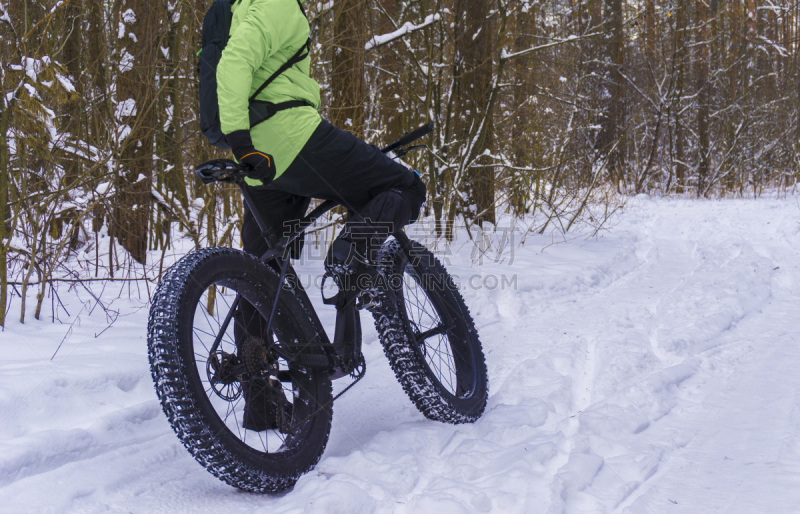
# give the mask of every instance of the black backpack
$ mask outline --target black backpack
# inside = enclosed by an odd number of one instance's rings
[[[223,150],[231,149],[221,130],[217,92],[216,72],[222,53],[228,42],[232,17],[231,6],[238,0],[214,0],[204,19],[202,33],[197,71],[199,76],[199,93],[200,127],[203,134],[213,146]],[[268,119],[280,111],[296,107],[313,105],[303,100],[282,102],[277,104],[255,100],[256,96],[281,74],[309,56],[311,38],[285,63],[268,78],[249,99],[249,114],[251,128]],[[298,4],[305,17],[305,12],[299,0]]]

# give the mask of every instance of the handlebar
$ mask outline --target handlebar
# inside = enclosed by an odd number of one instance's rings
[[[434,130],[433,124],[429,123],[423,126],[405,134],[397,140],[381,150],[384,153],[392,152],[413,142],[414,141],[427,135]]]
[[[241,183],[243,176],[241,168],[235,161],[228,159],[213,159],[196,166],[196,173],[202,182],[207,185],[216,182],[237,183]],[[396,152],[398,158],[408,152],[407,151],[419,148],[424,148],[424,146],[417,146],[406,149],[400,150],[403,147],[431,133],[434,129],[433,125],[429,123],[405,134],[397,140],[381,150],[383,153]]]

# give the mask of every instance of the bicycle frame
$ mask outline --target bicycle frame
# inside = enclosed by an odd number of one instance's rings
[[[301,219],[294,229],[278,240],[273,231],[259,210],[247,185],[238,164],[230,160],[218,159],[197,166],[197,175],[205,183],[221,182],[234,183],[239,187],[245,203],[255,220],[268,249],[259,259],[264,263],[274,260],[280,271],[278,285],[265,331],[270,333],[289,267],[290,258],[287,250],[296,239],[304,234],[305,230],[323,215],[341,204],[331,200],[325,201]],[[406,134],[390,145],[382,149],[383,153],[395,152],[399,156],[405,155],[408,151],[426,147],[422,145],[409,148],[403,147],[433,131],[433,126],[428,124]],[[305,303],[317,331],[324,340],[322,346],[329,348],[332,346],[303,288],[298,281],[296,285],[301,302]],[[242,298],[237,294],[214,342],[210,351],[215,352]],[[411,243],[403,230],[397,230],[392,235],[405,250]],[[334,355],[327,351],[330,367],[334,368]],[[360,331],[358,340],[353,342],[361,349]]]

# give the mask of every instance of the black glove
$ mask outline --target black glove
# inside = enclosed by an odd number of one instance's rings
[[[276,174],[276,168],[274,159],[271,155],[257,151],[254,147],[251,139],[249,130],[239,130],[225,136],[227,141],[231,147],[233,154],[248,178],[261,181],[264,187],[273,180]]]

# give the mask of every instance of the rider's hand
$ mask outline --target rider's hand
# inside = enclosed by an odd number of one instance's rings
[[[225,136],[228,143],[230,144],[233,154],[248,178],[261,181],[264,187],[274,179],[276,172],[276,168],[274,158],[270,155],[256,150],[253,146],[249,130],[239,130]]]

